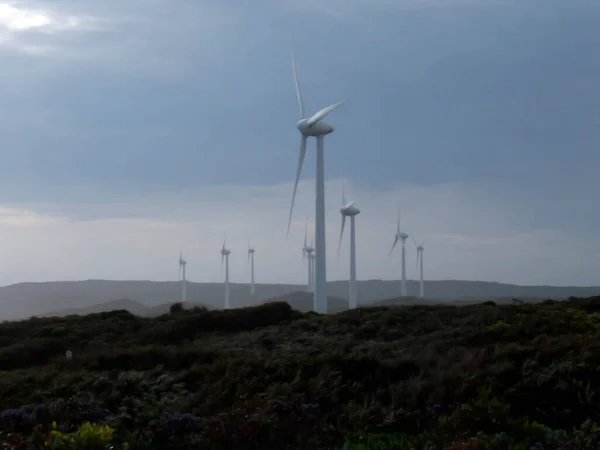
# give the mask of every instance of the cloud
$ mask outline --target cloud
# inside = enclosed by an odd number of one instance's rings
[[[220,281],[222,277],[219,250],[226,235],[231,252],[231,279],[236,282],[246,282],[248,278],[246,251],[249,243],[256,247],[256,274],[258,282],[303,283],[306,275],[301,255],[305,220],[309,218],[309,241],[312,237],[314,181],[302,181],[289,239],[285,235],[292,185],[288,183],[266,187],[230,186],[200,188],[179,197],[161,196],[125,200],[121,203],[59,205],[7,205],[0,216],[0,232],[3,250],[0,262],[5,269],[0,280],[5,282],[100,278],[171,280],[176,278],[178,252],[181,248],[188,263],[189,278],[193,281]],[[362,212],[357,218],[358,279],[399,279],[400,251],[388,256],[396,226],[397,202],[402,201],[402,228],[418,241],[425,240],[425,267],[427,279],[463,279],[514,282],[526,284],[594,284],[599,245],[590,243],[587,236],[568,237],[564,230],[520,227],[514,221],[515,211],[494,207],[494,199],[501,195],[493,186],[460,184],[431,186],[407,185],[384,191],[370,189],[358,183],[346,181],[347,198],[355,199]],[[327,227],[328,279],[348,279],[348,233],[344,240],[339,263],[337,250],[341,220],[338,204],[341,200],[339,179],[327,183]],[[410,278],[417,278],[415,245],[409,240],[407,244],[408,273]]]
[[[73,16],[63,16],[54,12],[42,9],[32,9],[19,4],[2,3],[0,6],[0,26],[11,32],[38,30],[42,32],[48,33],[71,30],[79,28],[85,25],[88,19],[85,19]]]
[[[304,217],[312,217],[312,182],[302,182],[292,239],[284,238],[298,145],[297,115],[289,55],[290,46],[295,49],[307,110],[313,111],[345,97],[349,101],[330,116],[336,132],[327,138],[327,176],[338,175],[343,169],[359,202],[359,278],[398,278],[399,256],[386,257],[393,237],[397,201],[403,202],[403,226],[419,240],[427,239],[425,254],[427,277],[584,284],[594,283],[598,254],[596,193],[600,187],[594,168],[598,166],[598,103],[590,93],[600,72],[596,59],[589,57],[599,43],[598,5],[576,0],[566,9],[557,0],[529,3],[510,1],[375,1],[273,2],[233,5],[206,1],[118,0],[53,0],[4,4],[0,29],[0,81],[3,158],[0,172],[1,236],[4,246],[5,281],[100,277],[163,279],[174,277],[179,246],[187,249],[191,279],[216,281],[221,277],[218,250],[226,232],[232,244],[232,276],[242,281],[246,274],[244,251],[249,239],[255,246],[265,281],[302,281],[305,272],[300,255]],[[339,219],[337,181],[329,179],[329,278],[345,278],[343,264],[336,261]],[[305,174],[314,174],[314,146],[310,144]]]
[[[86,15],[71,15],[56,7],[52,8],[48,3],[18,2],[6,3],[0,3],[0,47],[33,56],[41,56],[56,51],[56,46],[47,43],[52,41],[49,36],[60,34],[78,32],[86,32],[97,30],[101,23],[99,19]]]

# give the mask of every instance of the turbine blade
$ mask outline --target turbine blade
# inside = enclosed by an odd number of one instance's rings
[[[298,184],[303,164],[305,156],[306,150],[307,136],[302,135],[300,148],[299,157],[295,182],[292,199],[290,210],[289,217],[287,232],[287,236],[289,236],[289,231],[290,229],[293,210]]]
[[[349,202],[346,206],[345,204],[345,208],[348,208],[352,206],[357,202],[354,201]]]
[[[411,240],[412,240],[416,248],[418,248],[418,245],[415,239],[411,236]]]
[[[313,125],[322,119],[345,102],[345,100],[343,100],[336,103],[326,107],[322,109],[315,114],[307,120],[306,124],[309,126]]]
[[[346,216],[342,214],[342,220],[340,234],[338,249],[338,260],[339,260],[341,248],[341,246],[343,235],[345,224],[345,222]]]
[[[292,63],[295,83],[297,99],[299,107],[301,119],[305,118],[304,111],[304,107],[301,93],[298,75],[293,52],[291,52]]]
[[[344,188],[344,183],[343,176],[341,180],[342,198],[342,205],[345,205],[346,203],[345,193]]]
[[[418,249],[417,254],[416,261],[416,265],[418,268],[419,258],[420,252]]]
[[[396,236],[393,244],[388,254],[389,255],[391,254],[397,244],[398,240],[398,237]]]
[[[398,211],[397,228],[397,232],[400,232],[400,222],[401,208],[399,204],[398,206]]]

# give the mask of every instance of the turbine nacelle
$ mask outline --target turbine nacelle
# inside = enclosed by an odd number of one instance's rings
[[[222,248],[221,253],[223,256],[227,256],[231,254],[231,251],[227,249],[223,249]]]
[[[340,209],[341,214],[344,216],[355,216],[359,214],[360,214],[360,210],[353,204],[356,202],[351,202],[341,208]]]
[[[396,238],[396,240],[400,240],[405,241],[409,236],[408,234],[401,232],[397,232],[395,236]]]
[[[310,124],[310,118],[304,118],[298,122],[297,127],[301,134],[306,137],[312,137],[323,136],[331,133],[335,130],[333,126],[321,120],[316,122],[317,123]]]

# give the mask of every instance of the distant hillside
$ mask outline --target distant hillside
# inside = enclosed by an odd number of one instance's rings
[[[61,317],[71,315],[84,315],[102,312],[106,312],[116,310],[126,310],[137,316],[146,317],[155,317],[169,312],[173,302],[165,303],[157,306],[151,307],[142,304],[138,302],[126,299],[122,299],[96,304],[88,307],[80,308],[74,308],[66,310],[55,311],[39,315],[43,316]],[[206,304],[185,302],[182,305],[184,309],[192,309],[196,307],[206,307]]]
[[[146,316],[152,308],[150,308],[140,303],[126,299],[119,300],[115,300],[96,304],[91,306],[80,308],[74,308],[52,312],[45,314],[38,314],[41,316],[50,316],[61,317],[71,315],[82,315],[117,310],[126,310],[137,316]]]
[[[131,302],[128,307],[134,308],[147,307],[151,308],[169,304],[180,299],[180,284],[175,282],[88,280],[39,283],[21,283],[0,288],[0,319],[7,320],[93,307],[99,304],[127,299]],[[498,283],[471,281],[426,281],[425,288],[427,299],[433,301],[463,301],[500,298],[563,299],[571,296],[580,297],[589,297],[600,294],[600,286],[586,287],[518,286]],[[257,284],[255,297],[250,296],[248,284],[235,284],[231,285],[232,307],[239,307],[260,304],[268,300],[306,290],[304,285]],[[365,280],[358,282],[359,305],[368,305],[374,302],[397,298],[400,291],[400,281]],[[187,293],[189,302],[202,304],[210,308],[223,308],[223,283],[189,283]],[[328,295],[345,303],[348,297],[348,281],[335,281],[328,283]],[[418,282],[408,281],[408,295],[415,296],[418,291]]]

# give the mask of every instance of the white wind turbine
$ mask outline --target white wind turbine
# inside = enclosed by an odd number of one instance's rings
[[[417,250],[417,267],[419,267],[420,271],[419,297],[424,299],[424,290],[423,267],[423,257],[424,245],[425,241],[418,245],[414,239],[413,240]]]
[[[354,204],[356,203],[352,201],[347,204],[344,192],[343,180],[342,182],[342,206],[340,210],[342,217],[340,236],[338,250],[338,260],[340,254],[341,246],[345,224],[346,217],[350,217],[350,232],[351,236],[350,243],[350,267],[349,290],[349,309],[355,309],[357,306],[357,291],[356,268],[356,250],[355,227],[355,217],[361,212]]]
[[[297,188],[305,156],[308,137],[315,137],[317,142],[316,169],[316,205],[315,224],[316,246],[314,296],[314,310],[319,313],[327,313],[326,258],[325,207],[324,166],[324,137],[334,131],[334,127],[321,120],[345,101],[338,102],[322,109],[310,117],[306,118],[294,58],[292,54],[292,63],[296,88],[297,99],[300,111],[301,119],[296,125],[301,134],[301,142],[296,177],[290,210],[288,226],[288,236]]]
[[[307,226],[305,223],[305,230],[304,245],[302,249],[303,253],[303,258],[306,258],[308,262],[308,279],[307,292],[314,293],[314,247],[307,244]]]
[[[401,240],[402,246],[402,269],[401,292],[401,296],[405,297],[407,296],[406,279],[406,263],[405,246],[405,242],[409,235],[400,231],[400,209],[399,207],[398,214],[397,229],[394,242],[389,252],[389,256],[391,254],[399,240]]]
[[[229,310],[230,306],[230,295],[229,272],[229,256],[232,252],[225,247],[226,242],[225,238],[221,251],[222,258],[221,261],[221,267],[223,267],[223,263],[225,260],[225,289],[224,308]]]
[[[254,268],[254,259],[255,249],[249,245],[248,246],[248,261],[250,262],[251,266],[251,281],[250,290],[251,296],[254,296],[255,292]]]
[[[186,266],[187,262],[182,258],[182,253],[180,250],[179,267],[179,275],[181,283],[181,300],[182,302],[186,302],[186,286],[187,288],[186,281]]]

